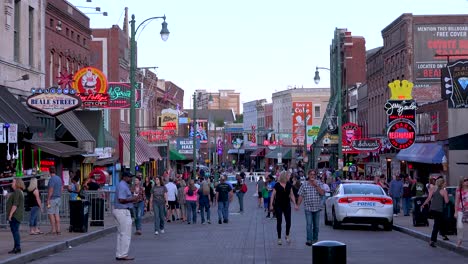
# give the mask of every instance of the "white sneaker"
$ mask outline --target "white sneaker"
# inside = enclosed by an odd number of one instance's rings
[[[156,230],[154,234],[156,235],[159,235],[159,232],[157,231]]]
[[[393,214],[394,217],[397,217],[399,215],[397,214]]]
[[[164,234],[166,232],[164,230],[160,230],[161,234]]]

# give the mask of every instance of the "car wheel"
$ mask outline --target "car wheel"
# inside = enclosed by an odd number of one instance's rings
[[[326,226],[330,226],[331,225],[331,221],[328,220],[326,208],[324,211],[324,223]]]
[[[333,229],[339,229],[341,225],[341,223],[337,220],[336,215],[334,207],[332,210],[333,224],[332,222]]]
[[[385,224],[384,225],[384,230],[387,231],[392,231],[393,225],[393,221],[390,222]]]

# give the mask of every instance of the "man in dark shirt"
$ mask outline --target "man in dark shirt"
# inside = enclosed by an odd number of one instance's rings
[[[92,176],[91,175],[90,180],[87,184],[87,190],[92,191],[96,191],[100,189],[100,186],[96,181],[94,176]]]
[[[231,186],[226,183],[226,176],[222,176],[220,180],[221,181],[216,188],[216,200],[218,204],[218,219],[219,217],[218,223],[221,224],[223,223],[221,222],[228,223],[229,209],[229,203],[232,201],[233,193]]]

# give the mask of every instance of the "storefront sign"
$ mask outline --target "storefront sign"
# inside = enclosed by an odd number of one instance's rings
[[[313,120],[312,115],[312,102],[292,102],[293,115],[292,118],[292,132],[293,130],[292,139],[292,143],[295,145],[304,145],[305,136],[309,133],[306,132],[312,127]],[[307,138],[308,147],[312,142],[312,138]]]
[[[164,129],[174,129],[177,133],[178,129],[178,110],[168,108],[170,109],[163,109],[161,112],[161,127]]]
[[[436,139],[435,135],[417,135],[415,141],[415,142],[419,143],[424,142],[435,142],[436,140]]]
[[[191,138],[178,138],[177,141],[177,149],[179,153],[184,154],[193,154],[193,139]],[[197,138],[196,143],[196,149],[200,149],[200,142]]]
[[[92,67],[85,67],[76,72],[74,76],[74,81],[72,87],[79,95],[82,101],[83,107],[88,108],[106,108],[109,103],[108,87],[107,80],[105,76],[101,71],[96,68]]]
[[[416,102],[414,100],[410,100],[406,101],[406,100],[401,101],[395,100],[388,100],[384,107],[385,111],[387,115],[388,119],[387,123],[389,123],[397,119],[398,119],[402,118],[407,119],[414,123],[416,114],[417,106]]]
[[[141,137],[145,138],[148,142],[157,143],[161,143],[166,142],[177,135],[175,129],[158,129],[156,130],[144,130],[139,133]]]
[[[351,144],[352,148],[356,150],[363,151],[376,151],[380,149],[381,145],[380,139],[372,138],[368,138],[370,139],[365,139],[353,140]]]
[[[18,143],[18,124],[10,124],[10,125],[8,129],[8,143]]]
[[[405,149],[411,147],[415,142],[416,133],[414,124],[404,119],[399,119],[392,122],[389,126],[387,132],[387,136],[391,145],[398,149]]]
[[[347,123],[342,126],[342,144],[343,152],[348,153],[354,153],[357,151],[352,148],[352,142],[361,138],[361,130],[359,126],[357,124],[353,123]]]
[[[81,104],[81,99],[74,95],[60,93],[39,93],[31,95],[27,99],[27,105],[32,108],[49,115],[54,116],[67,112],[79,107]]]
[[[103,148],[95,148],[94,154],[98,155],[98,159],[100,159],[111,158],[114,149],[110,147],[105,147]]]
[[[55,167],[55,161],[53,160],[40,160],[40,170],[43,172],[48,172],[50,167]]]
[[[459,60],[448,64],[447,67],[442,70],[442,76],[441,81],[442,87],[442,98],[448,100],[448,108],[468,108],[468,60]],[[468,54],[468,47],[467,50],[465,54]]]
[[[107,108],[116,109],[125,109],[130,108],[131,83],[109,82],[108,87],[109,102]],[[135,108],[140,108],[142,99],[141,96],[141,90],[139,87],[135,87]]]

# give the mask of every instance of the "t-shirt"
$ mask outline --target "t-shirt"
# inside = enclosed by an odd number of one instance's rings
[[[20,222],[23,221],[24,201],[24,195],[22,191],[18,189],[17,189],[12,193],[10,194],[7,200],[6,208],[6,212],[7,216],[8,217],[12,207],[14,204],[17,208],[16,210],[13,214],[12,217],[16,219],[16,220]]]
[[[119,202],[119,199],[128,199],[132,197],[132,194],[128,185],[128,183],[123,180],[121,180],[118,185],[117,185],[115,198],[114,203],[114,208],[117,209],[124,209],[133,208],[133,203],[127,203],[123,204]]]
[[[177,186],[172,182],[170,182],[165,185],[165,186],[167,190],[168,194],[168,201],[176,201],[177,193]]]
[[[143,183],[143,186],[145,190],[145,194],[148,198],[149,197],[151,196],[151,192],[153,184],[152,185],[151,181],[148,183]]]
[[[164,205],[166,203],[165,199],[164,194],[167,193],[167,188],[164,186],[155,186],[152,188],[153,202],[154,203],[156,203],[160,205]]]
[[[276,192],[275,197],[274,206],[280,208],[285,208],[290,207],[290,195],[292,187],[292,186],[288,181],[286,184],[284,188],[283,187],[279,182],[275,184],[274,189]]]
[[[88,190],[92,191],[96,191],[100,189],[100,185],[95,182],[90,182],[86,185],[88,185]]]
[[[258,192],[261,192],[265,186],[265,182],[262,180],[260,180],[257,182]]]
[[[232,189],[232,187],[226,183],[221,183],[216,187],[216,191],[218,194],[218,201],[222,201],[223,202],[228,201],[229,197],[229,193]]]
[[[468,211],[468,191],[463,189],[462,189],[460,198],[460,202],[457,206],[457,211],[462,211],[463,213],[463,208],[466,211]],[[459,196],[460,194],[460,189],[458,188],[457,187],[456,192]]]
[[[197,201],[197,193],[199,188],[197,188],[193,189],[193,195],[190,195],[188,194],[189,186],[188,186],[184,188],[185,197],[186,201]]]
[[[61,178],[56,175],[53,175],[49,180],[48,185],[48,189],[52,188],[53,190],[52,194],[51,199],[56,199],[61,197],[62,191],[62,182]]]

